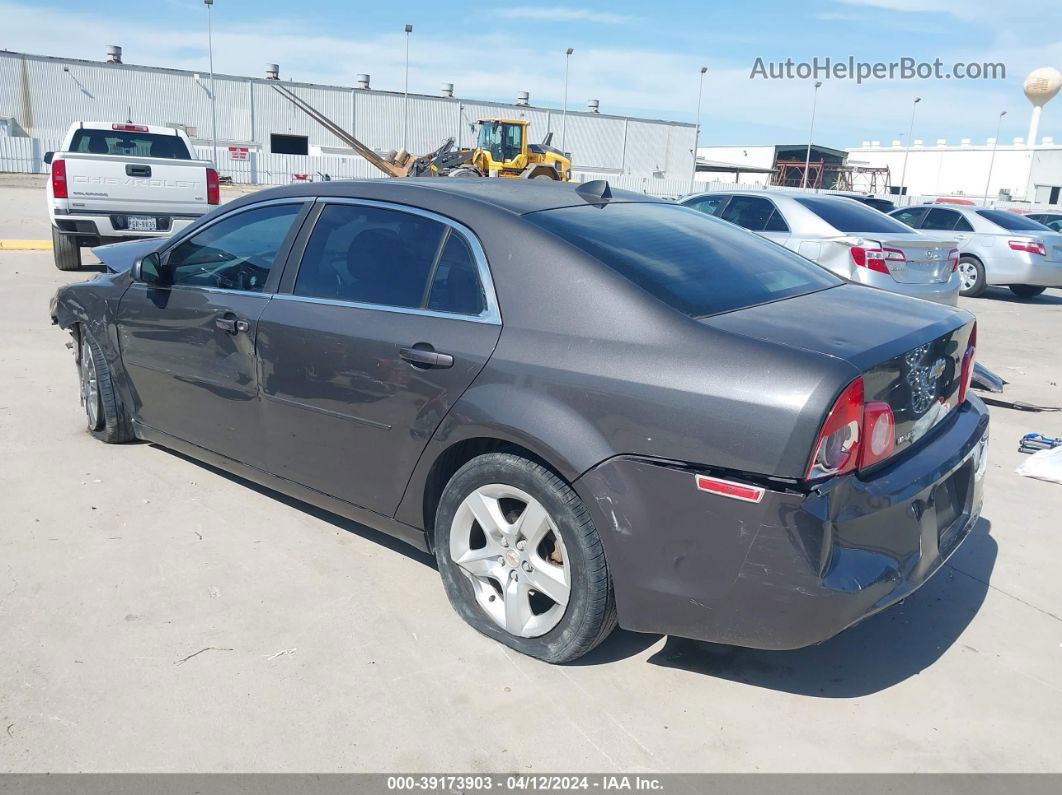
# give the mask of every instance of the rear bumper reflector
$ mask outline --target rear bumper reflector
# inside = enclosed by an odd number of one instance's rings
[[[763,499],[765,492],[763,488],[701,475],[695,475],[696,486],[699,490],[747,502],[758,503]]]

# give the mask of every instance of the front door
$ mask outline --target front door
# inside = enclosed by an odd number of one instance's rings
[[[303,201],[262,205],[231,214],[177,242],[163,254],[157,279],[151,284],[135,282],[123,296],[118,311],[119,347],[135,393],[134,417],[140,423],[251,465],[261,465],[254,438],[259,435],[258,384],[255,344],[258,322],[280,275],[272,268],[295,233],[295,221],[304,207]]]
[[[311,232],[289,293],[282,290],[268,305],[259,322],[258,353],[261,363],[264,428],[269,437],[270,472],[387,516],[394,513],[416,462],[442,419],[484,366],[500,334],[499,316],[483,253],[473,235],[442,218],[378,204],[338,202],[325,205]]]

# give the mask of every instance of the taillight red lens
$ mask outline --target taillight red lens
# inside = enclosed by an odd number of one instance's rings
[[[967,348],[962,359],[962,366],[957,399],[959,406],[966,400],[972,376],[975,359],[977,335],[977,326],[975,322],[972,328]]]
[[[891,408],[886,402],[872,401],[865,405],[863,415],[863,431],[865,435],[861,445],[861,453],[859,463],[860,468],[869,466],[887,458],[895,451],[895,419]]]
[[[958,249],[951,249],[948,253],[947,258],[951,263],[951,272],[956,272],[958,269],[960,256]]]
[[[219,176],[216,170],[211,168],[206,168],[207,199],[208,204],[217,206],[220,202]]]
[[[149,130],[148,126],[129,124],[130,123],[122,124],[116,124],[112,124],[112,130],[135,132],[148,132]]]
[[[890,272],[885,262],[885,252],[879,248],[869,248],[857,246],[853,246],[850,251],[853,262],[859,267],[864,267],[874,271],[889,274]]]
[[[51,182],[54,198],[68,198],[68,190],[66,174],[65,160],[61,159],[57,159],[52,161],[51,168]]]
[[[1008,240],[1009,247],[1013,250],[1036,254],[1042,256],[1047,256],[1045,243],[1038,241],[1026,241]]]
[[[835,403],[823,425],[815,445],[806,474],[806,478],[817,478],[844,473],[855,469],[858,463],[861,438],[861,427],[863,419],[864,386],[862,378],[858,378],[845,388]]]

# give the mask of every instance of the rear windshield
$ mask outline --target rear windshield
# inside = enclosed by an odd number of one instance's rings
[[[650,203],[616,203],[600,206],[588,205],[531,213],[524,218],[566,240],[672,307],[692,317],[702,317],[817,291],[842,284],[841,280],[811,262],[755,234],[695,210],[678,205]]]
[[[1023,231],[1042,232],[1051,230],[1040,223],[1011,212],[995,210],[976,210],[977,214],[1008,230],[1015,231]]]
[[[120,131],[97,129],[80,129],[75,132],[68,151],[94,154],[176,159],[191,160],[188,150],[181,138],[175,135],[154,134],[142,132]]]
[[[857,201],[846,200],[841,198],[807,197],[798,197],[795,201],[810,210],[831,226],[845,234],[866,233],[894,233],[911,234],[910,228]]]

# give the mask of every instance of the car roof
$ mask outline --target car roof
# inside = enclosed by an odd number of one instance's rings
[[[481,206],[485,204],[518,215],[563,207],[612,202],[671,203],[667,200],[610,187],[611,197],[607,200],[594,195],[590,191],[578,192],[580,184],[553,181],[503,178],[384,178],[358,180],[338,180],[290,185],[258,192],[247,197],[254,201],[296,196],[376,199],[418,205],[418,199],[437,204],[441,198],[464,204]]]

